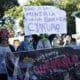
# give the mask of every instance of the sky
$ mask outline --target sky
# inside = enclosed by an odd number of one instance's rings
[[[21,6],[25,4],[25,3],[29,1],[30,0],[18,0],[18,2]]]
[[[33,0],[18,0],[18,3],[22,6],[26,3],[30,1],[35,1]]]

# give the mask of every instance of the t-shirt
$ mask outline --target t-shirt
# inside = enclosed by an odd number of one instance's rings
[[[8,46],[4,46],[0,45],[0,73],[6,73],[6,68],[5,64],[6,66],[5,61],[5,57],[7,53],[11,52],[11,50],[9,46],[7,45]]]
[[[17,51],[30,51],[34,50],[33,44],[29,42],[25,41],[23,41],[18,48]]]
[[[51,45],[49,41],[50,40],[42,41],[40,39],[37,45],[37,50],[42,49],[47,49],[51,48]]]

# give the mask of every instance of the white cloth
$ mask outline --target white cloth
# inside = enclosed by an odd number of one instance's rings
[[[51,44],[50,44],[49,40],[47,40],[43,42],[40,40],[39,41],[37,45],[37,50],[42,49],[47,49],[51,48]]]

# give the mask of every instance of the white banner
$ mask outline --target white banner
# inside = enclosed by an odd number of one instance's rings
[[[38,34],[46,33],[49,34],[58,34],[67,33],[67,31],[66,24],[67,26],[66,17],[66,12],[53,6],[26,6],[23,8],[24,18],[24,27],[25,35]]]

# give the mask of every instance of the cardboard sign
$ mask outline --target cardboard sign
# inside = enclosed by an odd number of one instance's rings
[[[52,34],[58,34],[67,33],[67,28],[65,27],[67,27],[66,23],[67,25],[66,20],[66,12],[53,6],[26,6],[23,8],[24,20],[24,27],[25,35],[38,34],[45,34],[43,33]]]

